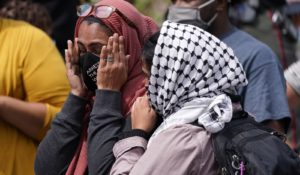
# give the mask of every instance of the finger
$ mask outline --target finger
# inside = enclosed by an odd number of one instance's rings
[[[73,51],[74,62],[77,63],[79,62],[79,57],[78,52],[79,54],[78,50],[79,52],[78,45],[78,38],[75,38],[74,44]]]
[[[131,116],[133,119],[137,116],[135,114],[138,109],[139,109],[137,99],[136,100],[133,105],[131,111],[132,112],[132,116]]]
[[[66,50],[65,48],[65,61],[66,63],[70,63],[70,58],[68,52],[67,48]]]
[[[67,70],[71,69],[70,57],[69,56],[68,51],[69,50],[65,49],[65,56],[66,66]]]
[[[107,52],[107,55],[106,60],[107,58],[106,62],[107,61],[106,65],[111,65],[112,64],[114,60],[113,59],[112,48],[113,50],[113,42],[114,38],[112,37],[110,37],[108,41],[107,50],[106,48]]]
[[[103,46],[101,50],[100,57],[99,65],[98,69],[101,68],[105,67],[107,62],[106,60],[107,58],[107,53],[108,55],[107,51],[107,47],[105,46]]]
[[[136,106],[141,106],[142,102],[142,97],[138,97],[136,100]]]
[[[73,44],[71,40],[68,40],[67,42],[68,54],[70,57],[70,59],[73,59],[71,58],[73,55]],[[71,61],[72,61],[73,60],[71,60]]]
[[[109,37],[108,44],[107,43],[107,48],[108,54],[112,54],[113,42],[113,37]]]
[[[107,57],[106,61],[107,63],[105,64],[110,65],[111,65],[115,62],[113,54],[108,54]]]
[[[135,108],[136,101],[135,101],[132,106],[131,108],[131,112],[132,112],[136,109]]]
[[[140,98],[142,98],[142,103],[145,108],[151,107],[150,106],[149,101],[147,97],[148,96],[144,96]]]
[[[119,56],[120,62],[121,62],[125,64],[125,60],[126,62],[125,57],[125,49],[124,42],[124,38],[125,37],[121,36],[119,38],[119,52],[120,58]]]
[[[150,103],[149,99],[147,95],[145,95],[144,94],[143,99],[144,104],[142,105],[145,105],[145,108],[148,108],[148,112],[151,112],[152,107]]]
[[[140,101],[141,99],[141,97],[137,97],[136,100],[136,101]]]
[[[125,43],[124,36],[119,36],[119,52],[120,54],[124,54],[125,56],[125,46],[124,41]]]
[[[120,62],[119,53],[119,37],[117,33],[115,35],[114,33],[113,43],[113,47],[112,52],[114,56],[114,61],[115,63],[119,63]]]
[[[70,59],[70,63],[72,64],[76,64],[76,61],[74,57],[74,49],[73,42],[70,40],[67,41],[68,48],[68,52]]]

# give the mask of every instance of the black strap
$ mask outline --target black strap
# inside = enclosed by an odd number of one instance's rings
[[[235,95],[224,91],[225,94],[230,97],[230,98],[233,103],[237,103],[241,102],[241,96],[239,95]]]

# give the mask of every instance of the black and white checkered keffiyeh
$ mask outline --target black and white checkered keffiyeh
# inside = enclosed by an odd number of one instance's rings
[[[155,51],[148,90],[151,104],[154,108],[165,120],[156,131],[154,135],[171,126],[177,124],[191,123],[197,120],[199,124],[203,125],[209,132],[217,132],[223,128],[225,123],[230,121],[232,117],[232,106],[230,98],[223,92],[226,90],[246,85],[247,81],[245,73],[241,65],[235,56],[231,48],[227,47],[224,43],[212,35],[197,27],[191,25],[174,23],[175,22],[165,21],[162,26]]]

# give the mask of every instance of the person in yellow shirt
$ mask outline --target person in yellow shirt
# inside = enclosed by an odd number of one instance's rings
[[[34,162],[36,151],[38,144],[46,133],[52,120],[63,104],[70,90],[63,61],[59,53],[51,39],[41,30],[32,26],[25,22],[6,19],[0,17],[0,175],[34,175]]]

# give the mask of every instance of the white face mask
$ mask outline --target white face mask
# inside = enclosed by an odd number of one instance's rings
[[[205,30],[211,25],[213,21],[217,18],[218,14],[216,13],[209,21],[205,22],[201,17],[200,12],[202,8],[204,8],[214,2],[216,0],[210,0],[203,4],[202,4],[196,8],[191,8],[181,7],[171,6],[169,9],[168,13],[167,20],[174,22],[181,23],[186,23],[195,25]]]

